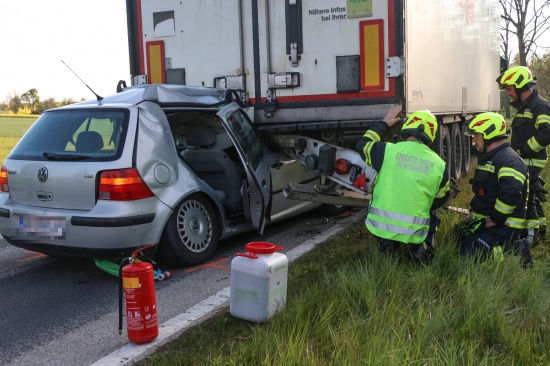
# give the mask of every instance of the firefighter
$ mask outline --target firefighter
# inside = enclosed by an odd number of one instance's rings
[[[473,144],[478,154],[478,164],[473,177],[470,181],[474,195],[470,203],[470,214],[468,218],[457,225],[457,232],[460,242],[460,254],[478,256],[478,260],[484,260],[492,256],[500,260],[505,252],[512,252],[521,256],[524,266],[532,263],[529,242],[525,239],[519,240],[521,231],[525,224],[526,204],[528,192],[528,168],[519,155],[510,147],[510,143],[504,141],[508,136],[504,118],[498,113],[487,112],[477,115],[469,124],[467,133],[472,136]]]
[[[427,145],[434,141],[438,126],[437,120],[430,111],[424,110],[412,113],[401,128],[403,140],[397,143],[381,142],[388,129],[401,119],[396,116],[401,112],[401,106],[395,106],[390,109],[382,122],[376,124],[367,130],[355,147],[367,164],[378,172],[377,178],[365,223],[368,230],[378,238],[378,245],[382,252],[398,250],[403,242],[414,259],[427,263],[432,259],[434,251],[434,235],[440,221],[433,211],[445,204],[450,195],[450,184],[445,162]]]
[[[539,238],[544,238],[546,231],[546,218],[541,203],[547,200],[544,184],[540,177],[540,173],[547,161],[547,154],[546,147],[550,142],[550,104],[533,89],[536,79],[528,68],[523,66],[517,66],[509,69],[496,78],[500,88],[506,90],[508,96],[511,100],[511,104],[517,111],[512,123],[511,146],[523,159],[528,167],[530,188],[528,199],[528,206],[526,216],[526,227],[523,235],[532,245],[536,244]]]

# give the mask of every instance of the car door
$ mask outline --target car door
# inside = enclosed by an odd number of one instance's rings
[[[264,153],[264,149],[258,137],[250,120],[247,115],[235,102],[221,109],[217,114],[222,120],[223,125],[236,148],[239,156],[245,168],[247,179],[247,191],[243,195],[244,199],[245,213],[249,208],[250,220],[259,233],[262,233],[265,225],[267,212],[271,202],[271,184],[269,167],[264,164],[261,164]]]

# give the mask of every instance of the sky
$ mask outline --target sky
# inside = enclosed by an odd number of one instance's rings
[[[85,85],[89,86],[98,94],[103,96],[116,93],[116,86],[119,80],[124,80],[130,86],[130,79],[125,0],[0,0],[0,33],[2,37],[0,44],[0,102],[4,102],[7,95],[16,92],[20,95],[32,88],[37,89],[41,101],[52,97],[59,101],[72,97],[75,101],[95,99],[94,95]],[[82,83],[61,61],[62,60],[86,83]]]

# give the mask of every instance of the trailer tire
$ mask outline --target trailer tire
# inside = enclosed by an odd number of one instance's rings
[[[458,181],[461,177],[463,166],[464,144],[464,140],[461,135],[461,129],[459,124],[460,123],[456,122],[452,124],[450,129],[451,149],[451,177]]]
[[[448,127],[441,123],[437,131],[435,139],[433,143],[430,147],[445,161],[448,175],[450,178],[451,174],[451,140]]]
[[[463,139],[463,160],[462,169],[465,175],[469,174],[470,170],[471,156],[471,148],[472,144],[471,137],[467,135],[466,134],[467,124],[466,122],[462,124],[461,131],[461,135]]]

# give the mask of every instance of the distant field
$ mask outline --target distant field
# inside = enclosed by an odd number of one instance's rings
[[[26,116],[22,117],[16,116],[0,116],[0,162],[3,162],[15,145],[32,124],[37,120],[37,116],[28,117]]]

